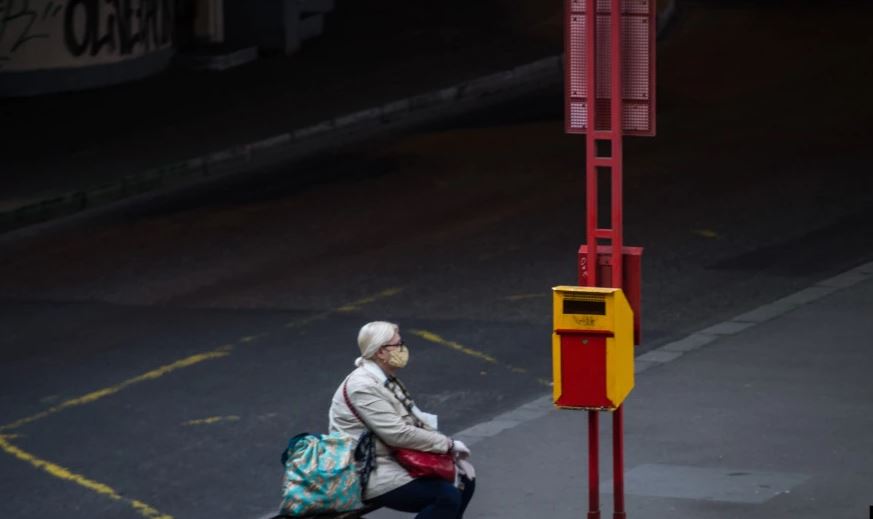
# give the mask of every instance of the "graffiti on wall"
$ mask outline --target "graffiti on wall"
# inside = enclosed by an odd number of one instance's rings
[[[172,46],[174,25],[173,14],[174,0],[0,0],[0,70],[29,70],[84,66],[122,61]]]

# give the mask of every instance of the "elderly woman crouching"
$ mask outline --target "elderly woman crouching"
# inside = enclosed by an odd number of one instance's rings
[[[355,362],[357,368],[347,377],[334,394],[329,414],[330,432],[339,432],[357,437],[368,429],[373,433],[375,444],[375,461],[364,491],[365,502],[369,505],[378,505],[405,512],[417,513],[416,519],[461,519],[475,489],[475,471],[467,459],[471,452],[461,441],[453,439],[437,431],[437,417],[417,408],[403,385],[394,375],[408,363],[409,352],[400,335],[398,325],[391,323],[378,321],[363,325],[357,338],[361,356]],[[458,470],[454,483],[438,478],[413,478],[392,456],[390,447],[437,453],[452,453]]]

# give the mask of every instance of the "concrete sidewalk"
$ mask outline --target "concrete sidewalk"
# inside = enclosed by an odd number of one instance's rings
[[[675,343],[668,344],[637,359],[637,384],[625,404],[626,516],[650,519],[864,518],[873,502],[873,384],[870,377],[873,349],[873,262]],[[552,409],[550,395],[456,435],[472,446],[479,479],[477,493],[465,517],[472,519],[581,518],[587,514],[587,420],[584,413]],[[612,517],[611,472],[611,415],[601,414],[601,517]],[[380,510],[369,517],[386,519],[409,516]]]

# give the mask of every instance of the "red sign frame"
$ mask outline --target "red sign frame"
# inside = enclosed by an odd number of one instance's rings
[[[565,132],[571,134],[585,134],[588,130],[588,56],[596,54],[596,131],[609,130],[611,89],[610,68],[612,61],[610,51],[610,0],[597,0],[595,40],[595,50],[587,50],[587,23],[586,0],[565,0]],[[622,134],[630,136],[654,136],[656,132],[655,117],[656,91],[655,86],[656,74],[655,70],[656,20],[655,0],[621,0],[622,52]]]

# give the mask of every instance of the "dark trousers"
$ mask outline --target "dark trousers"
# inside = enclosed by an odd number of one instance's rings
[[[475,480],[469,480],[463,477],[464,489],[460,490],[450,483],[442,479],[420,478],[394,490],[368,501],[367,504],[375,504],[399,511],[411,513],[417,513],[416,519],[462,519],[465,510],[475,490]]]

